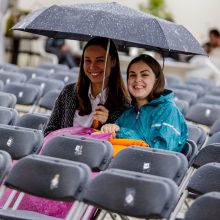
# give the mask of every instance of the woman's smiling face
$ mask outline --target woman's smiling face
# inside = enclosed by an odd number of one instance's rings
[[[139,61],[137,62],[132,64],[129,69],[128,74],[128,89],[131,95],[135,98],[136,98],[137,103],[146,104],[148,101],[147,97],[151,92],[153,88],[156,81],[156,77],[154,73],[150,67],[144,62],[143,61]]]

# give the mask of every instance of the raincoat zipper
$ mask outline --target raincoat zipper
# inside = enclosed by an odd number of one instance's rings
[[[140,113],[140,111],[138,111],[136,117],[135,123],[133,124],[132,129],[134,129],[138,121]]]

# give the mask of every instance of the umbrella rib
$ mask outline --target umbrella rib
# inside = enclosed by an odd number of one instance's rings
[[[169,44],[166,38],[166,34],[165,36],[163,29],[160,24],[158,20],[156,19],[153,20],[157,22],[156,23],[160,26],[158,27],[161,29],[163,36],[164,34],[164,39],[165,39],[167,44],[167,48],[169,48]],[[169,50],[170,52],[170,49]]]

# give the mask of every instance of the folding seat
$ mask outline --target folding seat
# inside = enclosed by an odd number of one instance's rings
[[[8,200],[0,211],[0,218],[7,219],[58,219],[37,213],[36,213],[33,206],[29,206],[29,210],[19,210],[23,201],[24,193],[35,196],[36,198],[49,199],[53,202],[53,208],[56,209],[56,206],[62,205],[62,201],[70,202],[68,203],[71,208],[73,200],[79,201],[82,199],[82,195],[90,179],[91,171],[86,164],[55,158],[38,155],[30,155],[21,159],[15,164],[4,182],[5,186],[20,192],[18,197],[15,202],[12,201],[13,197]],[[75,218],[76,211],[73,206],[69,213],[68,219],[77,219],[77,215]],[[10,210],[9,207],[13,206]]]
[[[184,220],[197,220],[195,219],[202,220],[218,220],[220,215],[220,208],[219,210],[220,204],[220,192],[211,192],[203,195],[196,199],[190,208],[187,211]]]
[[[36,104],[41,96],[42,92],[42,90],[39,86],[27,83],[11,83],[4,86],[3,91],[6,92],[11,93],[15,95],[17,99],[17,103],[16,108],[19,112],[26,111],[33,111],[33,108],[34,110]],[[24,108],[26,107],[27,109]]]
[[[184,154],[188,161],[188,167],[190,167],[193,163],[195,158],[198,153],[198,149],[197,145],[193,140],[187,139],[187,141],[182,150],[181,153]]]
[[[0,105],[0,124],[10,125],[14,125],[18,119],[19,118],[17,110],[12,108],[2,107]]]
[[[59,90],[52,90],[48,92],[42,97],[41,98],[39,102],[39,106],[42,108],[46,109],[47,110],[52,110],[56,100],[61,91]],[[43,109],[38,110],[40,109],[37,110],[41,112],[42,110]]]
[[[17,99],[15,95],[11,93],[3,92],[0,91],[0,106],[4,107],[15,108],[17,101]]]
[[[16,72],[12,72],[4,71],[2,72],[0,72],[0,80],[4,82],[4,84],[7,84],[13,82],[25,82],[27,78],[26,77],[24,74]]]
[[[64,71],[66,72],[62,71],[64,72],[55,72],[55,73],[50,75],[49,78],[58,80],[62,81],[66,84],[72,83],[77,81],[78,77],[78,75],[73,73],[74,72],[68,71],[70,72]]]
[[[196,168],[198,168],[208,163],[215,162],[220,163],[220,143],[216,144],[208,144],[200,150],[195,159],[193,162],[193,166]]]
[[[220,105],[220,101],[218,97],[216,96],[208,95],[206,95],[204,96],[197,100],[199,101],[196,102],[201,103],[203,103],[216,105]]]
[[[17,65],[8,63],[2,63],[4,64],[0,64],[0,72],[6,71],[17,72],[19,69]]]
[[[219,185],[220,177],[220,163],[214,163],[216,162],[212,163],[209,163],[202,166],[198,168],[191,178],[188,184],[187,188],[189,192],[192,197],[196,197],[203,194],[210,192],[216,191],[220,192],[220,183]]]
[[[205,91],[203,87],[199,85],[183,84],[174,84],[170,87],[172,91],[172,88],[177,89],[189,91],[195,92],[197,95],[197,97],[201,97],[201,96],[205,95]]]
[[[27,82],[30,78],[43,77],[48,77],[48,75],[52,74],[48,71],[50,70],[39,69],[41,68],[25,67],[23,67],[19,69],[19,73],[20,72],[26,75],[27,79]]]
[[[60,90],[64,87],[64,83],[62,81],[53,79],[49,79],[44,77],[35,77],[37,78],[32,78],[28,80],[28,83],[40,86],[42,88],[43,92],[42,96],[43,95],[44,95],[48,92],[52,90]]]
[[[190,106],[196,103],[197,98],[198,98],[196,93],[191,91],[186,91],[178,89],[172,89],[174,93],[175,98],[173,99],[176,100],[183,100],[188,102]]]
[[[70,160],[86,163],[93,171],[98,171],[105,170],[108,166],[112,158],[113,151],[112,146],[110,142],[104,140],[86,137],[66,134],[62,134],[52,138],[44,147],[41,152],[42,155],[50,156]]]
[[[220,131],[220,119],[219,119],[217,120],[213,123],[213,124],[210,129],[210,135],[214,135],[213,134]]]
[[[177,185],[171,180],[167,178],[157,176],[148,174],[144,174],[125,170],[113,169],[109,169],[104,171],[94,179],[90,183],[85,193],[83,198],[84,202],[110,212],[116,213],[122,216],[122,220],[124,215],[134,217],[148,219],[169,218],[172,211],[176,204],[178,198],[177,193]]]
[[[3,150],[8,152],[11,156],[13,160],[17,160],[21,158],[30,154],[37,153],[39,152],[43,142],[43,135],[41,131],[27,128],[13,126],[5,125],[0,124],[0,150]]]
[[[175,99],[175,102],[181,113],[185,116],[187,112],[189,109],[189,103],[186,101],[178,99]]]
[[[181,182],[188,168],[188,162],[186,158],[183,154],[176,152],[146,148],[136,146],[132,146],[124,149],[117,154],[114,158],[110,164],[109,168],[128,170],[143,173],[166,177],[171,179],[179,185]]]
[[[0,182],[1,184],[3,180],[8,173],[10,169],[12,164],[12,160],[10,155],[6,151],[0,150]]]
[[[209,95],[215,96],[219,97],[220,95],[220,87],[215,87],[213,88],[206,93]]]
[[[191,106],[186,115],[186,119],[193,122],[204,125],[208,126],[212,126],[214,122],[220,118],[220,106],[216,105],[206,104],[202,103],[198,103],[192,106]]]
[[[68,71],[69,69],[70,68],[66,65],[62,64],[56,64],[46,63],[42,63],[38,65],[37,64],[37,68],[49,70],[52,74],[53,73],[57,71]]]
[[[209,138],[207,142],[207,145],[212,144],[220,144],[220,131],[215,133],[210,137]]]
[[[179,75],[170,74],[166,74],[165,77],[166,87],[168,88],[173,86],[174,85],[178,85],[182,84],[183,81]]]
[[[190,77],[192,78],[188,78],[185,82],[186,84],[197,85],[202,86],[205,90],[206,92],[212,90],[215,86],[216,88],[216,85],[214,81],[209,79],[202,79],[195,77]]]
[[[201,126],[194,124],[188,124],[190,123],[187,124],[188,130],[188,138],[189,140],[193,140],[196,144],[199,150],[200,148],[201,150],[202,145],[203,147],[205,143],[208,136],[205,130]]]
[[[37,113],[27,113],[23,115],[18,119],[18,120],[15,125],[20,127],[24,127],[29,128],[41,130],[43,131],[46,124],[47,124],[49,117],[49,115]]]

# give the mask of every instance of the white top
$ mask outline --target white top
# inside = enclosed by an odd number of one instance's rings
[[[91,127],[93,120],[93,115],[96,108],[99,103],[100,103],[101,99],[101,93],[103,96],[103,100],[104,104],[107,98],[107,88],[106,88],[95,97],[92,96],[91,89],[91,83],[89,89],[88,94],[91,104],[92,108],[92,112],[88,115],[80,116],[79,114],[79,110],[76,110],[74,117],[73,123],[74,127],[79,127],[77,126],[84,127]]]

